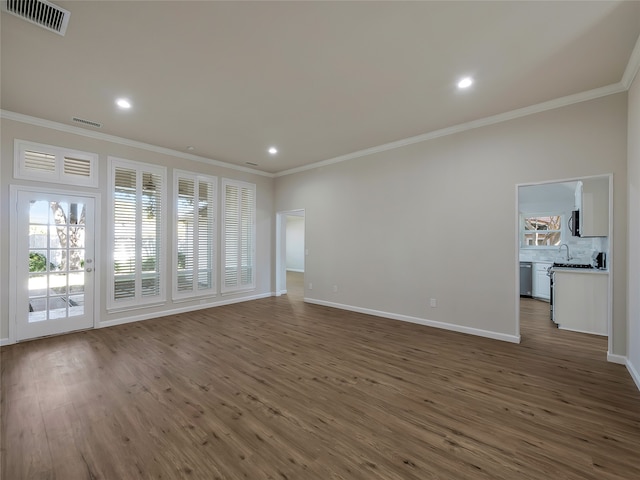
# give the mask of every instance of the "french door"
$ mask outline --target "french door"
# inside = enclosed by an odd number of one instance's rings
[[[94,326],[94,240],[95,198],[79,195],[40,191],[18,190],[16,197],[16,231],[12,239],[16,244],[15,273],[15,301],[16,341],[90,328]]]

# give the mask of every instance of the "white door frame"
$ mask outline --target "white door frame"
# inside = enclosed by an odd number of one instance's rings
[[[286,284],[286,217],[292,215],[305,218],[305,266],[306,264],[306,217],[305,209],[296,209],[292,210],[282,211],[276,213],[276,257],[275,268],[276,272],[275,287],[275,296],[280,296],[287,293]]]
[[[93,319],[93,328],[97,328],[100,309],[100,280],[102,264],[100,260],[100,229],[101,221],[100,217],[101,207],[100,201],[102,196],[98,193],[51,188],[40,186],[10,185],[10,224],[9,247],[10,256],[9,267],[9,320],[8,325],[9,329],[8,344],[13,344],[17,342],[17,287],[16,282],[11,280],[17,278],[17,244],[21,240],[17,238],[18,232],[17,204],[19,192],[32,193],[41,193],[59,195],[67,195],[75,197],[87,197],[93,199],[95,212],[94,225],[94,263],[93,300],[94,304]]]
[[[520,326],[520,294],[519,283],[520,273],[519,269],[520,237],[519,214],[519,188],[525,186],[542,185],[554,183],[572,182],[594,178],[603,178],[607,177],[609,180],[609,235],[608,239],[609,247],[609,253],[606,260],[608,267],[608,299],[607,330],[608,344],[607,359],[616,363],[620,363],[616,360],[616,355],[612,355],[613,345],[613,282],[614,268],[613,264],[614,252],[613,207],[613,173],[606,174],[580,177],[545,181],[516,184],[515,189],[515,200],[516,204],[515,213],[515,225],[516,233],[515,237],[516,253],[515,269],[516,301],[515,317],[516,321],[516,336],[521,339]]]

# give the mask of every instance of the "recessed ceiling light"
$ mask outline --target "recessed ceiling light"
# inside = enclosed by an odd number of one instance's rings
[[[469,77],[464,77],[459,81],[457,85],[459,89],[464,89],[468,88],[472,85],[474,81],[473,78]]]
[[[193,146],[189,146],[188,145],[187,150],[192,151],[196,150],[195,149],[195,147]]]
[[[278,153],[278,152],[277,148],[273,147],[270,147],[268,150],[268,152],[272,155],[274,155]]]
[[[122,98],[120,98],[116,100],[116,104],[122,109],[127,109],[131,108],[131,104],[128,99]]]

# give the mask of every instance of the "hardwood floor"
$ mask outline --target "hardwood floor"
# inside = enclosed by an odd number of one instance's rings
[[[522,301],[522,345],[517,345],[302,303],[300,277],[288,284],[289,295],[2,347],[2,478],[8,480],[30,479],[290,479],[310,480],[321,479],[640,479],[640,395],[624,367],[606,362],[606,339],[553,329],[545,313],[549,305],[531,300]]]

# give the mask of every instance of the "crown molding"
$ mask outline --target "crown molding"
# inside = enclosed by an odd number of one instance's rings
[[[275,177],[285,176],[366,156],[430,140],[504,122],[515,119],[571,105],[626,91],[629,88],[620,82],[614,84],[544,102],[534,105],[491,116],[445,128],[397,141],[384,144],[326,160],[276,173]]]
[[[628,90],[633,82],[635,77],[640,69],[640,35],[637,40],[624,73],[621,82],[625,87],[626,90]]]
[[[68,133],[136,148],[193,161],[252,174],[273,178],[274,174],[232,164],[174,150],[125,138],[99,132],[92,131],[77,127],[39,118],[5,110],[0,110],[0,118],[6,119]]]
[[[0,117],[11,120],[79,135],[87,137],[142,149],[207,164],[272,178],[285,176],[347,161],[354,159],[459,133],[474,129],[492,125],[539,113],[627,91],[640,67],[640,36],[621,81],[617,83],[591,90],[570,95],[534,105],[448,127],[412,137],[361,150],[329,159],[275,173],[270,173],[202,157],[125,138],[88,130],[81,128],[0,109]]]

